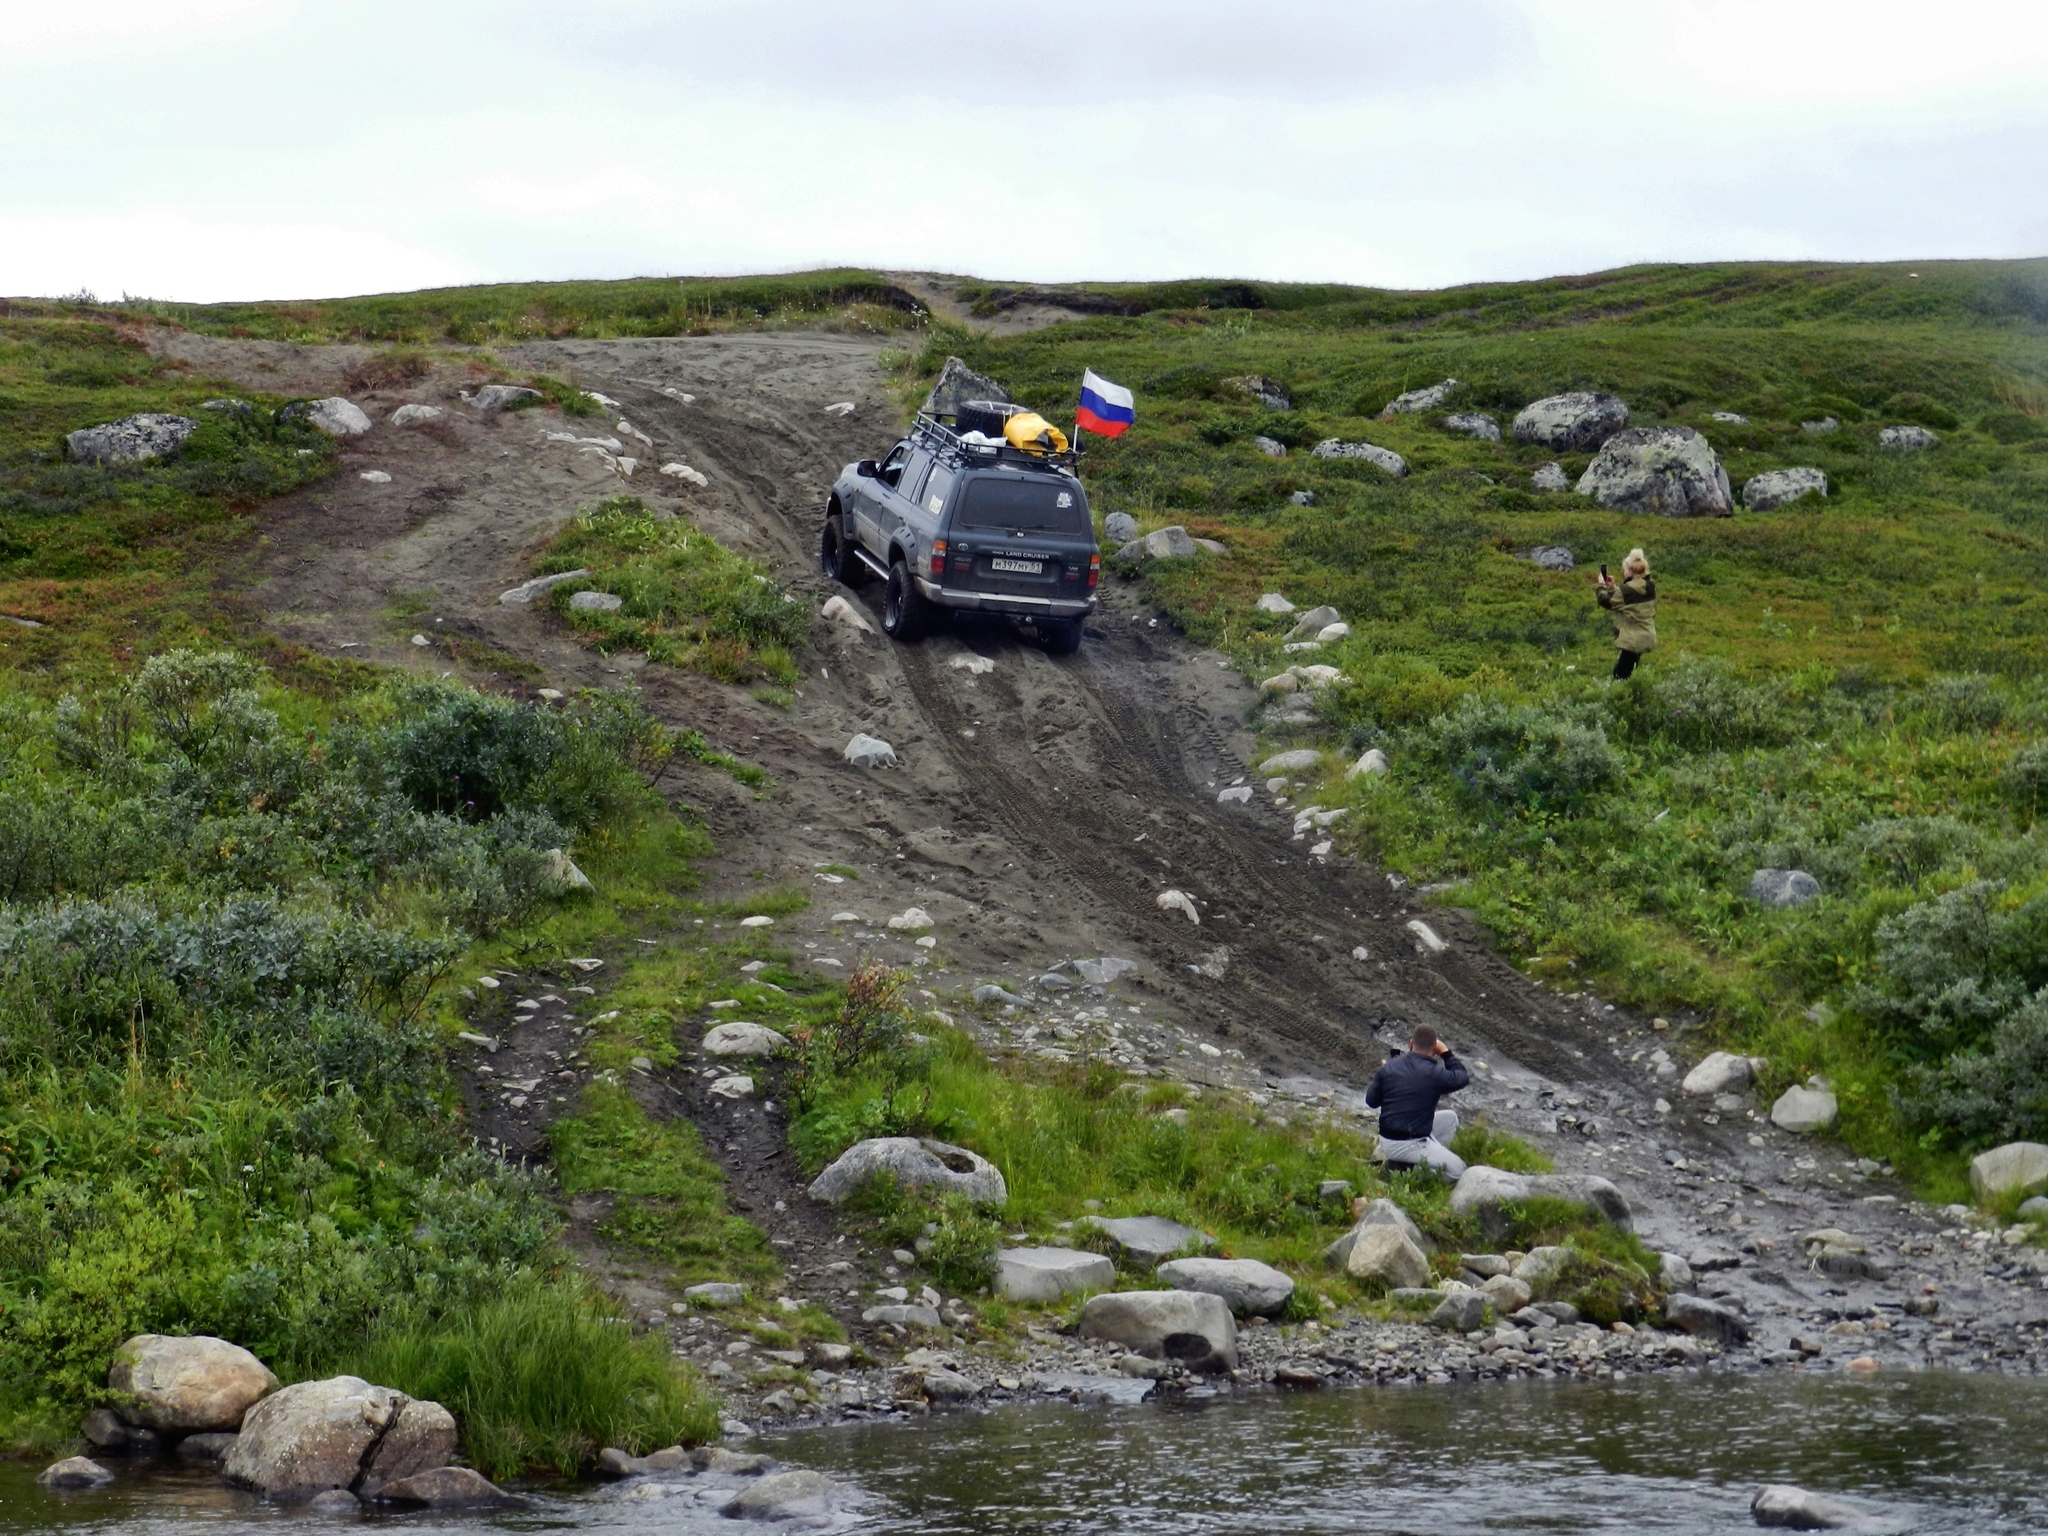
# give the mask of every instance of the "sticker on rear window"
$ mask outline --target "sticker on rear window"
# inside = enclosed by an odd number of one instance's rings
[[[1070,508],[1073,504],[1073,500],[1070,493],[1062,492],[1058,494],[1056,505],[1060,508]]]

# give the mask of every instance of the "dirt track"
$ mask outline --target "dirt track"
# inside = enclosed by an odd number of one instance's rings
[[[344,450],[341,473],[272,507],[237,599],[258,604],[278,631],[317,649],[525,689],[640,678],[651,708],[770,771],[778,788],[763,801],[711,772],[691,774],[682,793],[711,819],[721,895],[781,882],[813,889],[812,908],[777,925],[798,956],[850,966],[867,953],[916,966],[949,1007],[988,980],[1029,996],[1031,979],[1069,957],[1128,956],[1143,967],[1116,999],[1229,1054],[1175,1058],[1178,1074],[1310,1097],[1360,1087],[1393,1042],[1424,1021],[1488,1066],[1460,1103],[1551,1147],[1562,1170],[1606,1174],[1637,1203],[1646,1239],[1681,1252],[1762,1237],[1764,1250],[1834,1221],[1876,1236],[1924,1229],[1900,1207],[1833,1208],[1879,1187],[1842,1171],[1841,1153],[1790,1142],[1748,1113],[1657,1112],[1651,1101],[1678,1093],[1635,1056],[1678,1040],[1584,996],[1568,999],[1535,987],[1495,956],[1460,913],[1421,907],[1377,872],[1349,860],[1314,861],[1262,786],[1249,805],[1219,805],[1218,789],[1251,776],[1246,685],[1113,581],[1077,657],[1058,661],[1003,627],[963,626],[907,648],[819,621],[794,705],[781,709],[742,689],[585,650],[545,611],[499,605],[537,545],[581,504],[626,488],[764,561],[816,608],[831,591],[812,558],[823,493],[844,462],[885,449],[896,426],[869,340],[767,333],[691,339],[530,344],[501,353],[509,364],[567,377],[620,403],[604,419],[474,412],[456,392],[475,383],[458,354],[407,390],[351,394],[379,425]],[[360,352],[172,337],[158,346],[246,387],[305,394],[336,392]],[[1806,1305],[1827,1286],[1760,1267],[1729,1278],[1737,1293],[1776,1310]],[[620,437],[642,466],[629,481],[547,431]],[[856,730],[887,738],[904,760],[897,771],[855,771],[839,755]],[[915,903],[934,917],[939,947],[928,955],[881,921]],[[406,399],[444,406],[432,427],[397,430],[384,419]],[[1200,927],[1154,903],[1170,886],[1201,902]],[[1422,916],[1449,944],[1425,957],[1405,923]],[[654,472],[674,459],[704,472],[703,490]],[[824,883],[826,863],[855,867],[859,880]],[[995,663],[980,677],[952,664],[972,653]],[[1660,1153],[1683,1150],[1694,1171],[1675,1174]],[[621,418],[652,440],[652,450],[624,435]],[[872,587],[852,594],[875,618]]]

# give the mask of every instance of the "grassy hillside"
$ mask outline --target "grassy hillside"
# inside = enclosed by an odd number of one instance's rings
[[[1342,835],[1356,847],[1478,909],[1521,965],[1662,1011],[1693,1005],[1772,1058],[1773,1085],[1832,1074],[1851,1141],[1949,1186],[1962,1150],[2048,1127],[2048,944],[2048,852],[2035,825],[2048,740],[2048,262],[1870,267],[1664,268],[1415,295],[1256,288],[1217,306],[1110,316],[1005,340],[934,334],[919,371],[956,351],[1056,417],[1069,413],[1084,365],[1136,389],[1140,425],[1119,442],[1089,442],[1086,473],[1097,508],[1224,539],[1232,557],[1152,564],[1142,580],[1194,635],[1228,648],[1255,677],[1308,658],[1344,669],[1313,728],[1272,728],[1271,740],[1330,746],[1333,780],[1315,799],[1355,807]],[[1630,403],[1633,423],[1686,423],[1712,439],[1733,481],[1794,464],[1825,470],[1831,495],[1726,520],[1670,521],[1613,513],[1529,483],[1550,452],[1463,438],[1431,415],[1376,419],[1390,398],[1449,377],[1463,381],[1449,408],[1497,416],[1564,389],[1609,389]],[[1660,580],[1660,649],[1628,685],[1611,683],[1612,631],[1591,601],[1590,572],[1642,543]],[[1285,624],[1252,608],[1263,590],[1342,609],[1353,636],[1313,657],[1279,654]],[[1743,894],[1752,869],[1808,868],[1827,896],[1797,912],[1763,911]],[[1407,479],[1305,452],[1327,437],[1394,448],[1412,467]],[[1881,450],[1878,430],[1903,421],[1932,426],[1943,441],[1924,455]],[[1335,769],[1375,744],[1394,762],[1388,779],[1342,781]],[[1294,408],[1270,411],[1229,381],[1257,373],[1284,385]],[[1580,571],[1553,575],[1518,557],[1539,544],[1571,548]],[[1185,287],[1104,290],[1137,308],[1202,295]],[[1254,435],[1289,445],[1286,459],[1264,457]],[[1827,416],[1841,428],[1813,437],[1799,423]],[[1574,479],[1591,456],[1562,457]]]

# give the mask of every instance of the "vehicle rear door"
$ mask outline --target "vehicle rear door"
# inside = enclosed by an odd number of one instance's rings
[[[1089,511],[1079,483],[1063,475],[1035,472],[972,474],[958,495],[948,523],[948,584],[992,594],[1064,602],[1088,599],[1090,566],[1096,551]]]

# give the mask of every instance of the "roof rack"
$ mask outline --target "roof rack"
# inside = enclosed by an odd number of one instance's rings
[[[931,453],[935,458],[964,467],[987,468],[1002,467],[1041,471],[1054,470],[1073,475],[1078,458],[1072,450],[1052,453],[1029,453],[1008,444],[975,443],[967,441],[951,426],[928,414],[920,412],[914,420],[909,435],[913,443]]]

